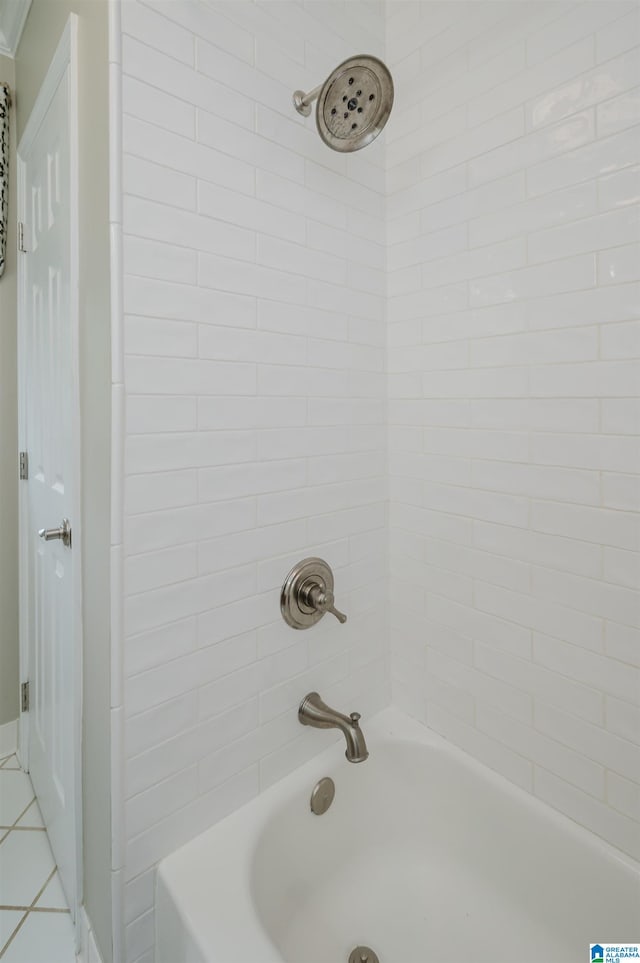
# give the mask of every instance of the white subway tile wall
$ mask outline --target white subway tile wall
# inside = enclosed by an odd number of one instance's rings
[[[398,705],[512,780],[629,853],[639,856],[640,706],[638,435],[640,423],[638,208],[640,197],[640,34],[637,4],[629,2],[447,2],[276,0],[129,0],[122,4],[125,352],[126,356],[125,545],[126,956],[129,963],[153,961],[153,875],[158,860],[324,748],[331,735],[299,730],[295,710],[301,695],[313,687],[339,706],[372,713],[393,698]],[[387,58],[396,82],[396,103],[386,133],[365,151],[345,156],[329,151],[290,104],[293,88],[312,89],[340,60],[363,50]],[[326,619],[309,634],[287,629],[279,614],[279,588],[292,563],[309,554],[323,555],[335,569],[338,602],[350,615],[344,627]]]
[[[396,108],[387,128],[388,329],[392,671],[394,702],[493,768],[636,858],[640,858],[640,571],[639,322],[640,86],[640,7],[631,3],[406,3],[389,0],[387,53],[397,84]]]
[[[125,360],[126,369],[125,528],[126,887],[124,897],[128,961],[153,958],[153,868],[158,860],[315,754],[334,737],[299,727],[295,711],[302,696],[314,687],[337,706],[370,714],[390,702],[387,608],[385,297],[385,177],[383,141],[350,158],[333,153],[318,138],[313,117],[306,121],[292,110],[292,90],[315,87],[343,59],[362,50],[384,56],[385,10],[381,1],[333,5],[314,3],[195,2],[191,0],[129,0],[122,4]],[[295,632],[279,616],[279,589],[292,564],[309,554],[323,556],[335,570],[337,603],[350,617],[343,627],[329,617],[309,632]]]

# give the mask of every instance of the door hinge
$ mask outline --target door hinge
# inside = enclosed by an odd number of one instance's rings
[[[21,711],[25,712],[29,711],[30,707],[30,687],[29,680],[21,684]]]
[[[29,476],[28,452],[22,450],[19,454],[19,480],[28,480]]]
[[[18,251],[23,253],[27,253],[27,249],[25,243],[25,226],[23,222],[18,222]]]

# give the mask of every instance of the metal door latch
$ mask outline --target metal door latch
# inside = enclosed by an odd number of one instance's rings
[[[39,537],[47,541],[58,539],[62,540],[63,544],[70,548],[72,535],[71,526],[69,520],[64,518],[61,527],[52,529],[40,529],[38,532]]]

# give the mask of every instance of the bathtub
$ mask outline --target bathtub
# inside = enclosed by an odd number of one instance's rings
[[[346,763],[343,740],[160,863],[157,876],[156,901],[157,962],[166,963],[345,963],[356,945],[372,947],[382,963],[535,963],[587,963],[590,943],[640,940],[640,869],[638,864],[392,708],[362,722],[371,757],[360,765]],[[332,807],[322,816],[311,814],[309,800],[314,784],[326,774],[335,780],[336,792]],[[311,730],[308,737],[320,741],[328,734]]]

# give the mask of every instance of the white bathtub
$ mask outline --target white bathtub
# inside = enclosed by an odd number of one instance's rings
[[[157,960],[161,963],[344,963],[358,943],[374,948],[381,963],[516,963],[586,963],[591,942],[640,940],[640,870],[637,864],[394,709],[362,722],[371,754],[367,762],[353,766],[344,760],[342,741],[163,861],[158,870],[156,900]],[[332,808],[323,816],[312,815],[308,802],[313,785],[326,774],[335,779],[336,795]],[[323,739],[323,733],[310,731],[310,738]]]

